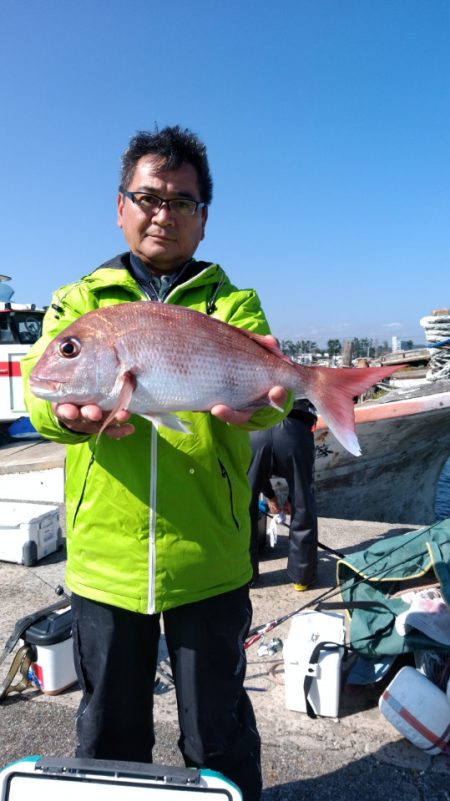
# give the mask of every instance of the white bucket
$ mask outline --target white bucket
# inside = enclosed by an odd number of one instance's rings
[[[400,669],[383,693],[379,701],[379,709],[386,719],[407,739],[416,746],[430,754],[450,753],[450,703],[447,695],[424,675],[414,668],[407,666]]]
[[[42,692],[49,695],[54,695],[62,692],[77,682],[73,654],[73,646],[70,609],[53,610],[45,617],[33,624],[24,632],[23,640],[33,647],[35,656],[31,664],[31,670]]]

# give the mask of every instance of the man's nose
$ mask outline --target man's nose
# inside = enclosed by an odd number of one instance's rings
[[[163,201],[160,207],[153,215],[153,219],[157,218],[157,223],[163,225],[167,225],[174,224],[174,216],[169,207],[167,201]]]

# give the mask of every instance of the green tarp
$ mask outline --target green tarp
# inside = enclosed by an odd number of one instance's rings
[[[350,621],[350,642],[352,649],[368,656],[391,655],[404,653],[422,649],[448,650],[448,646],[441,645],[415,629],[402,636],[395,630],[395,619],[397,615],[407,610],[410,605],[392,595],[423,584],[439,584],[443,599],[450,607],[450,518],[426,528],[379,540],[364,550],[350,554],[337,563],[337,578],[343,600],[347,605],[362,601],[372,603],[369,609],[349,609]]]

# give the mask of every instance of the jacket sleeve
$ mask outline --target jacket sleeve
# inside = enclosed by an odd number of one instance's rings
[[[24,386],[25,405],[34,428],[45,438],[64,444],[74,444],[88,440],[90,435],[78,434],[63,427],[53,413],[51,403],[40,399],[33,395],[29,387],[28,379],[31,372],[49,342],[72,322],[84,313],[81,293],[77,291],[71,292],[71,287],[66,287],[53,294],[52,302],[44,317],[42,336],[32,347],[21,361],[21,369]]]
[[[247,290],[243,300],[241,293],[237,292],[240,302],[232,306],[230,314],[226,321],[230,324],[262,335],[266,335],[271,333],[269,325],[257,294],[254,290]],[[289,391],[284,410],[280,411],[270,406],[265,406],[254,413],[248,422],[240,427],[249,431],[270,428],[282,421],[287,415],[293,406],[293,393]]]

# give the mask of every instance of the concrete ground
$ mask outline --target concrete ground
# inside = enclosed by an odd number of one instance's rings
[[[257,644],[249,648],[246,687],[254,705],[263,744],[264,801],[294,801],[314,797],[316,801],[369,798],[373,801],[446,801],[450,798],[450,757],[430,757],[403,739],[379,713],[377,705],[380,689],[376,685],[355,696],[342,691],[338,718],[308,718],[305,714],[287,710],[284,701],[284,670],[281,653],[259,657]],[[81,694],[76,686],[59,695],[50,697],[31,689],[8,696],[0,707],[0,768],[29,754],[72,755],[74,746],[74,714]],[[53,588],[64,581],[64,552],[58,552],[42,560],[33,568],[6,562],[0,564],[1,589],[0,642],[4,643],[18,618],[56,601]],[[293,590],[285,574],[287,539],[282,533],[274,550],[269,549],[262,563],[262,585],[251,590],[255,625],[271,620],[311,601],[334,583],[335,558],[320,551],[319,581],[313,589],[300,595]],[[159,691],[156,695],[155,713],[157,736],[154,761],[175,765],[182,764],[176,744],[178,734],[174,690],[164,670],[164,654],[162,650]],[[321,519],[320,538],[327,545],[346,551],[363,546],[375,537],[398,531],[399,526]],[[288,620],[267,636],[285,640],[291,624]],[[0,668],[0,679],[4,676],[10,661],[9,657]]]
[[[249,647],[246,687],[254,706],[261,735],[264,785],[263,801],[299,801],[303,799],[349,801],[363,798],[372,801],[450,801],[450,756],[430,757],[405,740],[381,715],[377,705],[382,685],[369,686],[357,695],[341,690],[338,718],[320,717],[314,720],[304,714],[286,709],[284,697],[284,668],[281,651],[269,656],[259,656],[257,644]],[[75,745],[74,716],[80,697],[79,689],[75,686],[57,696],[47,696],[34,689],[9,695],[0,706],[0,768],[19,758],[34,754],[71,756]],[[64,582],[64,549],[45,558],[32,568],[8,562],[0,562],[0,643],[2,648],[17,619],[57,600],[54,587]],[[260,586],[251,589],[255,625],[267,622],[313,601],[335,582],[335,557],[319,550],[319,575],[315,587],[302,594],[295,592],[285,573],[287,546],[286,529],[279,528],[280,535],[274,549],[267,548],[262,560]],[[153,757],[155,762],[182,765],[177,746],[178,730],[174,689],[165,671],[163,642],[155,708],[157,743]],[[375,538],[388,536],[408,530],[408,526],[321,518],[318,538],[325,544],[344,552],[362,548]],[[267,636],[286,640],[291,621],[287,621]],[[0,667],[1,682],[11,661],[10,656]]]

